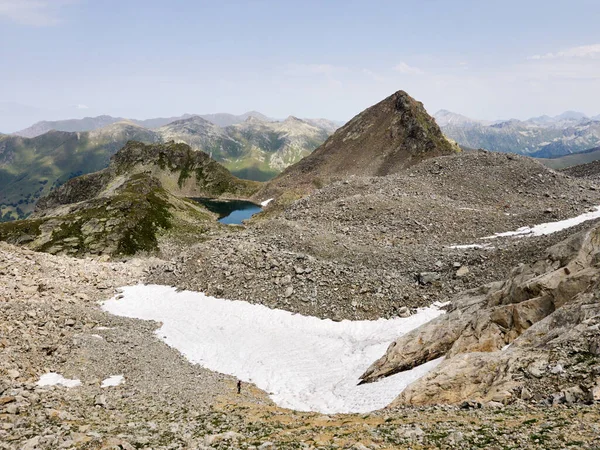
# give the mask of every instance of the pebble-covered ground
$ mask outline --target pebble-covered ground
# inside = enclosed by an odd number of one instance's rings
[[[40,254],[0,243],[0,449],[192,449],[303,448],[310,449],[461,448],[512,449],[531,448],[600,449],[600,404],[538,408],[521,404],[509,407],[469,405],[458,407],[409,408],[358,415],[329,415],[296,412],[275,407],[263,392],[244,383],[241,396],[236,393],[236,380],[189,364],[182,356],[158,340],[153,333],[159,324],[111,316],[101,311],[96,301],[113,296],[118,286],[137,283],[149,266],[158,263],[152,260],[133,260],[126,263],[111,263]],[[61,386],[37,387],[40,375],[55,371],[66,378],[81,380],[81,386],[69,388]],[[123,374],[123,382],[117,386],[101,387],[103,379]]]
[[[271,307],[332,319],[372,319],[397,316],[406,310],[429,305],[433,301],[447,302],[458,292],[502,279],[516,266],[543,258],[547,248],[563,239],[575,230],[534,238],[481,239],[496,233],[516,230],[521,227],[571,218],[587,212],[600,204],[600,190],[593,181],[572,178],[550,170],[529,158],[481,151],[468,154],[430,159],[402,173],[383,177],[352,177],[329,185],[279,211],[276,201],[244,231],[212,235],[211,239],[188,247],[166,264],[153,267],[148,278],[150,282],[206,292],[210,295],[261,303]],[[485,244],[485,248],[453,248],[454,245]]]

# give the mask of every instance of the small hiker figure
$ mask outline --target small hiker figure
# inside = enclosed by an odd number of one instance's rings
[[[238,380],[237,383],[237,394],[241,394],[241,388],[242,384],[241,380]]]

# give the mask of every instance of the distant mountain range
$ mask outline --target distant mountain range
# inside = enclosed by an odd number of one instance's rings
[[[107,115],[103,115],[95,117],[86,117],[82,119],[73,119],[54,121],[44,121],[38,122],[28,128],[18,131],[12,134],[18,136],[32,138],[40,135],[52,130],[74,132],[91,131],[116,123],[125,121],[150,129],[158,128],[167,124],[195,116],[201,117],[221,127],[225,127],[243,122],[249,117],[254,117],[260,120],[267,121],[276,121],[256,111],[251,111],[240,115],[226,113],[206,114],[202,115],[186,114],[179,116],[164,118],[154,118],[142,120],[133,119],[129,119]]]
[[[557,116],[541,116],[522,121],[515,119],[491,122],[474,119],[445,110],[440,110],[434,116],[445,135],[465,147],[474,148],[483,148],[489,150],[508,153],[516,153],[541,158],[557,157],[589,150],[600,145],[600,116],[588,117],[583,113],[569,111]]]
[[[204,151],[229,169],[238,177],[261,181],[269,179],[310,153],[322,143],[337,127],[337,123],[323,119],[300,119],[291,116],[282,121],[275,121],[257,112],[249,112],[238,116],[230,114],[217,114],[201,116],[189,115],[172,118],[158,118],[141,121],[135,120],[124,120],[108,116],[52,122],[40,122],[13,135],[0,135],[0,219],[5,221],[25,217],[32,211],[38,199],[71,178],[106,168],[111,157],[130,140],[146,143],[158,143],[172,141],[189,144],[194,150]]]

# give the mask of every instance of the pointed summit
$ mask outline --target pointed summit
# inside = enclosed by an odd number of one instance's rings
[[[396,173],[425,159],[453,153],[458,149],[444,137],[434,119],[428,115],[421,103],[415,100],[403,91],[399,91],[360,113],[338,130],[322,145],[310,155],[287,169],[270,183],[267,189],[277,191],[303,186],[303,191],[310,190],[315,186],[352,175],[367,176],[381,176]]]

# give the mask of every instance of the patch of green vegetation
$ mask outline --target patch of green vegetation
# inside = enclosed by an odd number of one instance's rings
[[[316,178],[313,178],[312,183],[315,188],[320,189],[324,186],[324,183],[322,179],[318,177],[314,177]]]
[[[447,432],[441,432],[437,433],[433,433],[427,437],[432,440],[437,441],[443,440],[449,436],[449,433]]]
[[[144,174],[139,174],[132,177],[115,196],[92,200],[87,207],[65,216],[12,222],[0,224],[0,239],[15,243],[24,239],[31,242],[42,233],[41,226],[48,221],[57,222],[43,242],[34,248],[39,251],[58,252],[79,255],[89,253],[97,253],[105,248],[116,247],[111,255],[132,255],[141,251],[151,252],[158,249],[157,234],[172,227],[172,216],[169,203],[166,199],[168,195],[156,180]],[[92,232],[83,228],[98,225],[98,229]]]
[[[575,356],[575,360],[577,364],[582,363],[592,364],[593,363],[600,358],[596,355],[590,352],[577,352]]]
[[[41,219],[37,220],[22,220],[0,223],[0,240],[12,243],[23,243],[32,240],[40,234],[40,227],[44,220]]]
[[[132,255],[140,251],[154,251],[158,248],[157,233],[159,229],[167,230],[172,227],[171,221],[172,215],[169,210],[169,204],[159,194],[159,189],[157,188],[149,192],[143,200],[143,204],[138,206],[133,211],[133,217],[129,217],[131,225],[123,234],[123,236],[118,245],[117,252],[124,255]],[[135,183],[144,183],[146,177],[141,176],[131,182],[124,194],[125,196],[136,197]]]
[[[265,170],[261,168],[254,165],[240,169],[236,169],[230,166],[231,165],[226,165],[233,175],[239,178],[249,180],[264,182],[273,179],[279,172],[271,169]]]
[[[530,440],[531,440],[537,443],[542,443],[548,439],[548,437],[543,434],[539,434],[533,433],[530,436]]]

